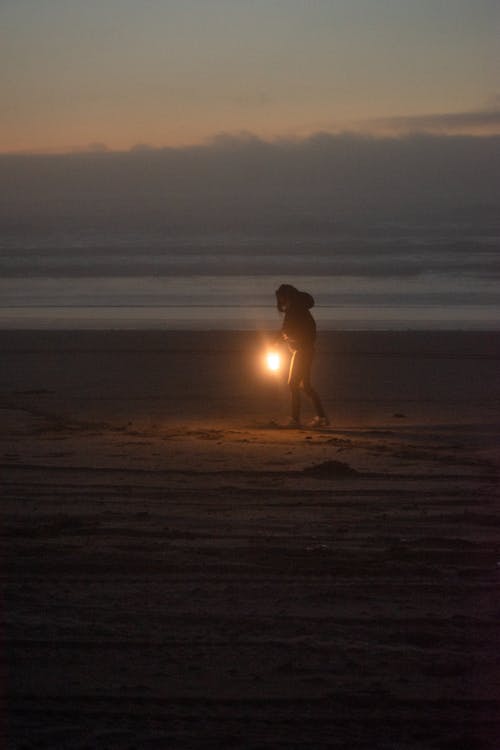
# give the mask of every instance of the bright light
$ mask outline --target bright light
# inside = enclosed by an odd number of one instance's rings
[[[275,352],[267,352],[267,365],[270,371],[275,371],[279,370],[280,366],[280,357],[279,353]]]

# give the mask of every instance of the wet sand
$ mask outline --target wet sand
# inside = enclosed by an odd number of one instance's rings
[[[320,335],[315,379],[332,421],[326,430],[283,430],[288,405],[283,376],[272,377],[260,368],[265,335],[246,333],[78,332],[0,332],[2,367],[0,373],[1,416],[3,660],[5,734],[8,748],[351,748],[496,750],[500,736],[499,581],[500,334],[346,333]]]

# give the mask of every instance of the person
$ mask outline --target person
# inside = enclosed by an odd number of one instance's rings
[[[316,326],[315,321],[309,310],[314,306],[314,299],[309,293],[300,291],[293,286],[283,283],[276,291],[277,308],[280,313],[284,313],[284,319],[279,336],[287,343],[292,353],[288,381],[291,397],[291,417],[288,427],[300,427],[301,398],[300,394],[301,390],[310,398],[315,411],[315,417],[310,423],[310,427],[320,427],[327,426],[329,422],[318,394],[311,384],[311,368],[314,356],[314,348],[316,336]]]

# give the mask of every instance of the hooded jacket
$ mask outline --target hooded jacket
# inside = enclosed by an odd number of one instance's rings
[[[314,305],[314,300],[312,296],[306,292],[299,291],[294,287],[288,285],[284,285],[277,290],[278,306],[280,309],[280,296],[286,298],[287,302],[281,333],[291,348],[295,350],[313,348],[316,337],[316,325],[314,319],[309,311]]]

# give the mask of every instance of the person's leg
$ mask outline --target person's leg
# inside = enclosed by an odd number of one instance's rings
[[[300,388],[290,385],[291,401],[291,419],[300,424]]]
[[[298,423],[300,422],[300,385],[302,377],[301,374],[300,361],[300,357],[298,356],[298,352],[294,352],[291,359],[288,382],[291,396],[291,418]]]
[[[323,408],[319,395],[312,385],[310,380],[312,363],[314,354],[313,349],[303,357],[301,386],[304,392],[310,399],[313,405],[316,415],[321,419],[326,419],[326,414]]]
[[[323,407],[319,396],[316,390],[309,383],[308,386],[303,388],[304,391],[309,398],[310,398],[317,416],[322,419],[326,418],[326,414]]]

